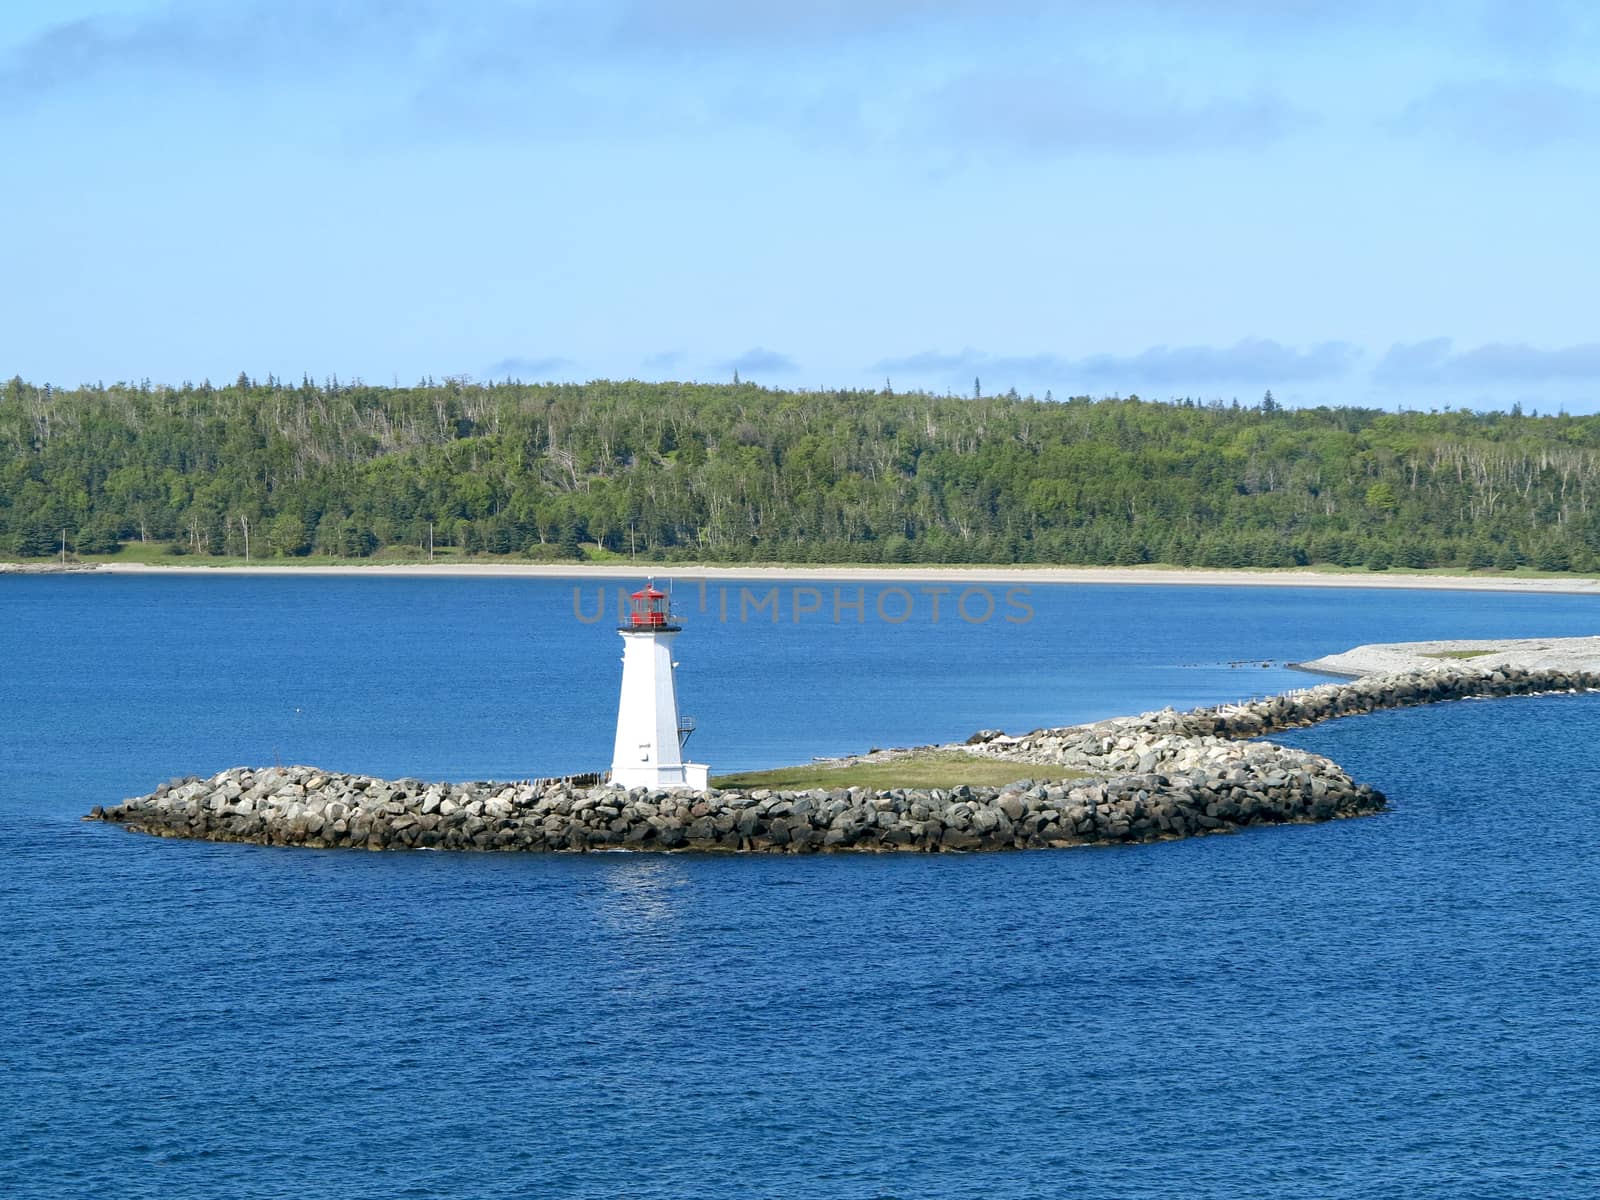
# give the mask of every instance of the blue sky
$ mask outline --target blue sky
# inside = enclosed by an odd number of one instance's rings
[[[56,383],[312,375],[410,383],[423,376],[750,379],[788,387],[882,386],[1034,393],[1258,398],[1266,388],[1289,403],[1600,411],[1596,268],[1600,263],[1600,7],[1592,4],[1370,0],[929,0],[476,2],[431,0],[10,0],[0,11],[0,150],[4,155],[0,373]]]

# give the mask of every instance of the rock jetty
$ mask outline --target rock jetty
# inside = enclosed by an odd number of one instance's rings
[[[1316,822],[1377,812],[1385,798],[1321,756],[1248,738],[1353,713],[1461,698],[1600,688],[1600,674],[1551,671],[1445,669],[1326,685],[1245,703],[1179,712],[1168,710],[1014,737],[986,730],[962,748],[971,755],[1016,762],[1019,780],[1003,787],[958,787],[951,789],[623,790],[568,780],[447,784],[333,773],[309,767],[228,770],[208,779],[188,778],[88,816],[149,834],[257,844],[370,849],[460,849],[574,852],[608,850],[793,853],[1005,850],[1153,841],[1229,832],[1251,825]],[[1063,769],[1091,777],[1060,780]]]
[[[1154,770],[1235,739],[1252,738],[1311,725],[1339,717],[1455,700],[1600,690],[1600,671],[1581,669],[1481,668],[1444,662],[1434,666],[1316,686],[1245,702],[1180,712],[1169,709],[1067,728],[1038,730],[1018,738],[987,730],[970,738],[967,749],[1010,760],[1068,765],[1093,770]]]
[[[1355,784],[1326,758],[1259,744],[1210,771],[1126,774],[1112,779],[1039,783],[1024,778],[1002,788],[695,791],[582,787],[563,782],[437,784],[327,773],[310,767],[228,770],[208,779],[187,779],[89,816],[145,833],[201,839],[319,847],[573,851],[612,849],[768,852],[1001,850],[1156,840],[1232,830],[1250,824],[1317,821],[1378,810],[1383,799],[1370,788]]]

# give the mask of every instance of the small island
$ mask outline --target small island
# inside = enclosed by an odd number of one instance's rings
[[[578,852],[605,850],[779,853],[1000,851],[1147,842],[1238,831],[1249,826],[1317,822],[1372,814],[1385,808],[1385,797],[1324,757],[1259,739],[1269,734],[1348,715],[1461,699],[1600,690],[1600,638],[1371,645],[1302,666],[1357,677],[1251,701],[1180,712],[1170,709],[1014,736],[985,729],[961,744],[881,751],[805,769],[809,778],[730,777],[703,788],[618,788],[589,776],[512,782],[434,783],[343,774],[305,766],[231,769],[209,778],[180,779],[118,805],[94,808],[86,818],[160,836],[272,845],[377,850],[440,849]],[[894,786],[933,778],[946,786]]]

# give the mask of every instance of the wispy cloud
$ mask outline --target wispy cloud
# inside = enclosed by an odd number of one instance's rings
[[[1157,79],[1124,79],[1079,66],[1050,73],[1024,73],[998,69],[968,73],[943,84],[927,96],[910,132],[917,137],[985,149],[1003,148],[1031,154],[1094,150],[1140,153],[1261,146],[1277,141],[1314,123],[1314,117],[1267,91],[1243,96],[1184,97]]]
[[[1182,347],[1155,346],[1131,355],[1100,354],[1076,358],[1047,352],[1023,355],[993,354],[969,348],[953,354],[930,351],[878,361],[873,369],[942,376],[971,373],[1029,380],[1059,379],[1064,385],[1123,388],[1140,386],[1200,387],[1221,384],[1284,384],[1336,378],[1347,374],[1361,358],[1359,350],[1347,342],[1329,341],[1298,350],[1267,339],[1247,339],[1227,347],[1192,346]]]
[[[1585,53],[1600,32],[1600,14],[1589,0],[1543,0],[1535,5],[1523,0],[1484,0],[1475,32],[1484,40],[1485,48],[1510,61],[1548,62],[1570,51]]]
[[[746,373],[787,374],[798,370],[798,364],[788,355],[762,347],[756,346],[721,364],[726,369]]]
[[[417,0],[348,0],[340,5],[297,0],[202,6],[190,1],[144,13],[120,17],[98,16],[68,21],[49,28],[0,56],[0,96],[15,101],[37,100],[52,94],[95,87],[107,78],[153,81],[198,80],[236,86],[243,80],[304,79],[336,63],[372,64],[403,55],[436,25],[428,5]]]
[[[932,350],[881,359],[872,365],[873,370],[902,371],[934,374],[977,369],[998,364],[1022,365],[1027,364],[1049,370],[1058,369],[1066,360],[1056,355],[1044,354],[1029,356],[998,356],[971,348],[966,348],[957,352],[949,353]]]
[[[1137,153],[1267,144],[1306,126],[1308,115],[1268,90],[1232,94],[1205,81],[1184,92],[1158,77],[1126,77],[1085,59],[1050,70],[1013,60],[1018,48],[1059,42],[1077,19],[1026,0],[827,0],[804,4],[752,4],[744,0],[687,0],[672,4],[623,0],[533,6],[497,0],[460,8],[435,0],[239,0],[225,5],[180,0],[142,14],[65,21],[0,56],[0,97],[18,107],[76,94],[94,99],[120,84],[136,109],[164,92],[202,87],[251,96],[276,88],[322,97],[321,116],[358,146],[432,138],[553,142],[665,138],[738,128],[774,131],[805,142],[857,147],[890,141],[913,153],[954,149],[1039,154],[1102,147]],[[867,75],[850,53],[877,38],[895,39]],[[1105,3],[1096,21],[1114,20],[1115,6]],[[691,64],[705,69],[686,85]]]
[[[682,363],[686,357],[684,352],[680,350],[667,350],[648,355],[643,361],[644,366],[651,369],[670,369],[676,367]]]
[[[808,0],[804,3],[752,3],[748,0],[626,0],[616,8],[619,38],[652,46],[725,44],[742,49],[772,46],[787,52],[807,43],[836,45],[843,41],[965,25],[976,31],[1056,24],[1081,33],[1124,22],[1141,25],[1157,20],[1169,27],[1206,29],[1276,37],[1321,33],[1333,27],[1408,24],[1412,5],[1401,0],[1073,0],[1073,4],[1052,6],[1037,0]]]
[[[1600,142],[1600,92],[1546,80],[1485,80],[1442,84],[1412,102],[1390,125],[1398,133],[1414,136],[1440,136],[1502,152],[1541,148],[1549,145]]]
[[[517,378],[526,379],[549,378],[552,373],[570,365],[572,360],[560,356],[532,357],[513,356],[501,360],[491,365],[486,373],[492,378]]]
[[[1600,342],[1545,349],[1518,343],[1494,343],[1456,352],[1449,338],[1438,338],[1410,344],[1396,344],[1387,351],[1373,372],[1377,383],[1415,385],[1526,384],[1565,381],[1600,381]]]
[[[788,52],[803,44],[835,46],[844,40],[926,28],[956,20],[979,18],[992,22],[1030,16],[1037,8],[1036,0],[807,0],[803,3],[753,3],[749,0],[677,0],[669,5],[656,0],[627,0],[617,7],[616,36],[626,44],[703,48],[722,44],[737,48],[778,47]]]
[[[1153,347],[1132,356],[1096,355],[1080,360],[1079,367],[1090,376],[1105,383],[1127,375],[1150,382],[1177,385],[1190,384],[1300,382],[1338,377],[1348,373],[1360,357],[1360,350],[1345,341],[1326,341],[1304,349],[1285,346],[1271,339],[1246,339],[1227,347]]]

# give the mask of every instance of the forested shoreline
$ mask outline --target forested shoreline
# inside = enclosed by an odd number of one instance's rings
[[[318,554],[354,558],[438,549],[460,556],[501,555],[556,561],[617,552],[659,561],[1166,564],[1214,567],[1342,566],[1600,570],[1600,416],[1282,408],[1267,397],[1257,405],[1085,398],[957,397],[883,391],[782,391],[746,384],[611,382],[539,385],[448,380],[403,387],[240,378],[227,386],[96,385],[68,391],[12,379],[0,389],[0,556],[107,555],[126,542],[163,546],[172,555],[289,558]]]

